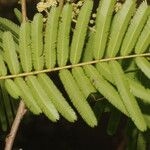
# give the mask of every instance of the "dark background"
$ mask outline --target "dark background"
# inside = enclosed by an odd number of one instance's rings
[[[23,150],[79,150],[123,150],[122,145],[126,144],[126,138],[124,133],[125,131],[126,119],[123,117],[117,132],[114,136],[108,136],[106,132],[107,122],[108,124],[109,114],[107,113],[105,114],[104,114],[99,124],[99,126],[93,129],[89,127],[83,122],[81,118],[75,123],[73,124],[69,123],[61,117],[61,119],[58,123],[54,123],[50,122],[47,118],[43,116],[39,116],[37,117],[30,114],[27,114],[24,119],[19,129],[17,137],[15,141],[14,149],[18,150],[19,148],[23,148]],[[13,10],[15,7],[20,8],[20,5],[16,3],[18,2],[15,0],[0,0],[0,16],[8,18],[16,22],[17,23],[16,19],[13,13]],[[35,8],[37,1],[35,0],[28,0],[27,10],[28,14],[31,18],[36,11],[36,6]],[[0,145],[1,145],[0,149],[3,149],[4,144],[4,140],[0,132]],[[96,0],[96,6],[98,0]],[[140,0],[137,2],[139,3],[141,1]],[[7,135],[8,133],[3,134]],[[147,1],[150,2],[150,0]]]

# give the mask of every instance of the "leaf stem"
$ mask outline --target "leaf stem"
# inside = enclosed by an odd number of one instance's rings
[[[120,60],[132,58],[141,57],[150,57],[150,53],[146,53],[142,54],[137,54],[125,56],[122,56],[110,58],[106,58],[98,60],[97,60],[86,62],[81,63],[73,65],[69,65],[62,67],[58,67],[50,69],[46,69],[39,71],[34,71],[25,73],[21,73],[16,75],[12,75],[2,76],[1,75],[0,80],[9,79],[19,77],[25,77],[31,75],[35,75],[43,73],[53,72],[65,69],[70,69],[76,67],[82,67],[82,66],[95,64],[101,62],[107,62],[113,60]]]

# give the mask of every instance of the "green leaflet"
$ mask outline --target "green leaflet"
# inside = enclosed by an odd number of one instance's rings
[[[127,32],[125,36],[121,47],[121,52],[120,50],[121,55],[125,56],[131,53],[136,43],[141,31],[147,20],[147,18],[150,13],[150,8],[147,3],[148,2],[144,1],[143,2],[139,7],[136,12],[136,13],[131,21],[131,23],[129,27],[128,28]]]
[[[114,6],[116,2],[116,0],[102,0],[98,3],[100,3],[98,9],[96,17],[96,28],[95,26],[96,31],[94,39],[93,54],[95,59],[101,59],[103,57],[106,46],[107,39],[109,31],[111,20],[113,14]]]
[[[107,50],[107,54],[105,54],[109,57],[113,57],[116,56],[120,48],[122,40],[128,26],[130,20],[135,10],[136,4],[135,0],[126,0],[122,7],[117,13],[114,17],[112,22],[109,40]]]
[[[83,95],[78,86],[76,82],[71,73],[67,70],[61,70],[59,73],[60,78],[64,86],[64,87],[68,94],[70,98],[70,99],[75,107],[76,107],[77,110],[84,120],[89,126],[93,127],[97,126],[97,120],[90,106],[86,100],[85,96]]]
[[[12,36],[11,32],[7,31],[9,32],[4,32],[3,37],[3,44],[4,54],[4,58],[6,62],[11,73],[12,74],[16,74],[20,73],[20,67],[18,57],[16,51],[15,43]]]
[[[86,76],[82,68],[80,67],[76,67],[72,69],[72,74],[76,81],[79,87],[83,94],[84,94],[85,98],[88,98],[89,95],[93,93],[96,93],[97,92],[95,88],[92,84],[88,77]]]
[[[135,49],[135,53],[137,54],[144,53],[147,49],[150,44],[150,16],[140,36],[136,44]]]
[[[14,8],[14,12],[16,17],[20,24],[22,21],[22,14],[20,10],[16,8]]]
[[[135,98],[130,92],[130,88],[126,78],[120,65],[117,61],[112,61],[109,63],[112,73],[114,79],[118,90],[122,98],[124,104],[131,118],[139,130],[144,131],[145,131],[147,127],[146,128],[146,124],[140,109],[137,102]]]
[[[2,93],[2,97],[4,105],[5,111],[7,118],[8,124],[10,127],[12,123],[14,118],[13,119],[13,114],[11,106],[10,98],[5,88],[4,81],[5,80],[1,80],[0,83],[0,85]]]
[[[88,40],[86,44],[85,49],[83,53],[82,62],[92,61],[93,59],[93,53],[92,48],[93,50],[93,44],[94,36],[95,32],[91,31],[90,32],[89,34],[88,37],[89,35]]]
[[[111,83],[114,84],[114,80],[110,71],[110,68],[108,63],[106,62],[101,62],[96,64],[96,68],[101,75],[107,80]]]
[[[35,15],[32,22],[31,27],[31,42],[32,54],[33,66],[35,70],[42,70],[44,65],[43,49],[43,18],[42,14],[39,13]]]
[[[150,79],[150,63],[146,58],[142,57],[139,57],[135,58],[135,60],[137,65],[146,76]]]
[[[53,68],[55,66],[56,62],[56,48],[57,36],[58,24],[59,20],[60,8],[58,7],[52,7],[50,13],[49,13],[46,25],[45,38],[45,43],[44,48],[46,68]]]
[[[149,129],[150,129],[150,115],[148,114],[144,114],[144,118],[146,122]]]
[[[5,82],[5,87],[7,91],[14,99],[18,99],[19,98],[21,94],[19,93],[21,93],[18,87],[13,80],[9,79],[6,79]]]
[[[145,138],[142,132],[140,132],[138,133],[137,144],[137,149],[135,150],[146,150],[147,148],[147,143]]]
[[[5,107],[3,101],[2,92],[0,89],[0,125],[3,131],[7,131],[7,127],[8,129],[7,124],[7,120],[5,112]]]
[[[4,62],[2,55],[0,53],[0,76],[3,76],[7,75],[7,69]]]
[[[59,115],[55,107],[46,93],[43,89],[43,88],[39,83],[36,77],[34,76],[28,76],[27,78],[26,76],[27,83],[30,88],[31,92],[33,93],[33,97],[35,98],[37,103],[46,116],[52,121],[55,122],[58,120],[59,120]]]
[[[31,44],[30,29],[30,23],[28,22],[24,22],[21,24],[20,31],[19,46],[19,52],[21,64],[24,72],[30,72],[32,70],[32,66],[31,51]]]
[[[90,18],[93,5],[93,1],[91,0],[86,0],[84,3],[84,4],[81,9],[78,17],[75,29],[73,36],[72,42],[71,45],[70,60],[72,64],[76,64],[80,61],[82,53],[83,48],[86,35],[86,33],[89,21]]]
[[[3,39],[3,34],[4,32],[0,30],[0,49],[3,50],[3,42],[2,37]],[[15,43],[16,50],[17,52],[19,48],[18,47],[18,38],[16,42],[16,37],[15,39],[13,35],[13,39]]]
[[[107,134],[110,135],[114,135],[116,132],[120,122],[121,116],[120,110],[119,112],[117,109],[112,108],[111,110],[111,114],[108,122],[107,130]]]
[[[64,98],[61,93],[57,88],[50,78],[45,74],[39,74],[38,76],[38,80],[40,84],[55,106],[57,110],[61,113],[63,117],[67,119],[67,120],[71,122],[75,122],[76,119],[77,121],[77,117],[74,111],[73,110]]]
[[[113,105],[122,112],[128,116],[128,113],[118,93],[114,87],[102,77],[94,67],[90,65],[88,65],[84,67],[85,72],[90,79],[93,84],[100,93]]]
[[[11,31],[16,38],[19,38],[19,26],[17,25],[13,22],[5,18],[0,17],[0,30],[5,31]]]
[[[150,103],[150,91],[149,89],[145,89],[145,87],[141,85],[141,84],[134,80],[126,76],[127,79],[130,87],[130,92],[135,96],[142,99],[144,102],[149,103]],[[114,84],[115,84],[115,82],[113,78],[112,73],[111,73],[109,64],[105,62],[101,62],[103,63],[98,63],[96,66],[97,69],[102,76],[111,83]]]
[[[58,36],[57,47],[57,58],[58,64],[61,68],[61,66],[65,66],[68,60],[69,52],[69,48],[70,34],[70,30],[72,18],[72,5],[68,3],[64,5],[62,12],[61,18],[59,22]]]
[[[35,101],[38,101],[34,99],[32,93],[30,89],[27,85],[25,81],[21,78],[15,78],[14,81],[15,83],[18,87],[20,91],[20,95],[22,96],[20,96],[24,102],[31,112],[32,112],[37,115],[41,113],[41,110],[37,104],[37,102]]]
[[[146,103],[149,103],[150,105],[150,89],[146,89],[143,85],[142,87],[142,83],[141,85],[138,81],[133,80],[135,79],[127,78],[130,86],[130,90],[133,95],[141,99]]]

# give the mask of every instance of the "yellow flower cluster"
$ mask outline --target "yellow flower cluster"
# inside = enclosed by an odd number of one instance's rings
[[[47,1],[40,0],[42,1],[37,4],[37,10],[40,12],[48,10],[46,9],[49,8],[52,6],[56,6],[58,2],[57,0],[45,0]]]

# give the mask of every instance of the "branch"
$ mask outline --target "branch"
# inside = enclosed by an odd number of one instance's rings
[[[9,134],[6,138],[6,141],[5,150],[12,150],[13,145],[18,129],[22,119],[25,114],[27,110],[26,110],[24,102],[21,100],[19,105],[15,119],[13,123]],[[25,22],[26,20],[26,0],[21,0],[22,4],[21,2],[22,6],[22,16],[23,20],[21,21]]]
[[[23,102],[24,101],[20,101],[20,102],[17,113],[15,119],[11,128],[11,130],[9,134],[6,139],[6,141],[5,150],[12,150],[12,148],[16,135],[21,121],[23,117],[26,112],[25,106]]]

